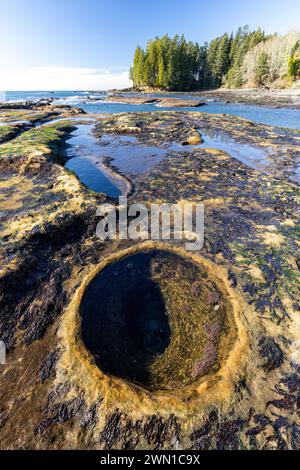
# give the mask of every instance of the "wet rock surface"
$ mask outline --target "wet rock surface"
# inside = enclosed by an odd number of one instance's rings
[[[130,134],[135,135],[140,143],[151,145],[158,145],[170,150],[171,155],[180,150],[177,145],[174,149],[171,144],[177,142],[181,144],[196,145],[202,142],[201,132],[211,134],[212,128],[216,135],[220,134],[226,136],[240,144],[250,145],[263,151],[268,150],[268,159],[263,168],[264,172],[285,180],[291,177],[299,181],[300,149],[299,131],[280,129],[270,126],[257,124],[247,120],[228,115],[215,115],[206,113],[180,112],[165,112],[161,112],[120,114],[116,116],[112,116],[103,121],[95,130],[95,135],[99,137],[104,133]],[[198,133],[197,140],[194,140],[196,132]],[[251,155],[251,148],[248,149]]]
[[[51,105],[53,101],[54,100],[50,98],[46,98],[44,99],[28,101],[6,102],[0,102],[0,109],[3,110],[9,110],[7,109],[14,110],[34,109],[38,108]]]
[[[102,372],[93,361],[78,332],[78,299],[95,276],[99,263],[123,250],[134,249],[137,242],[103,242],[95,236],[97,205],[110,200],[104,195],[88,191],[74,175],[64,169],[62,158],[65,142],[76,123],[60,122],[26,130],[12,140],[0,146],[1,276],[1,301],[0,337],[5,341],[8,350],[6,366],[0,366],[0,446],[4,449],[59,449],[63,448],[150,449],[298,449],[300,441],[299,417],[300,377],[298,344],[299,290],[299,186],[286,180],[280,164],[298,157],[299,133],[255,124],[228,116],[170,112],[121,114],[101,120],[95,131],[99,139],[103,134],[136,136],[139,142],[165,148],[172,142],[182,143],[195,127],[200,131],[213,127],[227,132],[238,140],[274,149],[273,172],[266,174],[253,170],[220,150],[185,147],[184,151],[168,150],[165,158],[145,173],[134,176],[130,202],[166,202],[182,204],[186,200],[205,203],[205,242],[200,254],[226,287],[239,315],[238,343],[244,345],[236,356],[229,356],[221,375],[214,371],[209,380],[200,380],[207,363],[203,361],[190,368],[200,379],[179,390],[151,391],[126,379]],[[188,300],[201,298],[202,288],[192,270]],[[216,328],[207,328],[205,334],[209,342],[205,354],[212,358]],[[207,292],[206,306],[216,307],[223,297],[217,292]],[[279,159],[278,147],[287,148]],[[14,110],[28,116],[28,109]],[[190,316],[189,308],[183,308],[184,315]]]
[[[137,96],[131,96],[115,95],[111,95],[106,98],[106,101],[113,102],[123,103],[132,104],[143,104],[156,103],[158,99],[154,98],[145,97]]]
[[[173,98],[168,98],[164,99],[158,100],[158,103],[160,107],[167,108],[180,107],[178,108],[191,107],[198,107],[203,106],[206,104],[204,100],[193,100],[187,99]]]
[[[236,103],[251,104],[261,106],[267,106],[276,108],[287,107],[296,109],[300,109],[300,94],[299,89],[293,89],[282,90],[250,89],[239,90],[221,89],[202,92],[198,93],[202,96],[209,99],[213,98],[219,100],[229,103]],[[196,97],[197,93],[195,93]]]
[[[1,115],[6,111],[35,111],[44,110],[48,109],[54,112],[59,110],[60,112],[67,111],[72,115],[79,114],[84,114],[84,111],[79,108],[73,107],[69,105],[61,104],[54,104],[54,98],[44,98],[39,100],[10,102],[0,102]]]

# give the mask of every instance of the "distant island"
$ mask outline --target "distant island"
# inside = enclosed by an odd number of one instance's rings
[[[146,88],[158,90],[179,91],[202,90],[214,89],[224,86],[228,88],[254,87],[259,88],[290,88],[300,77],[300,33],[292,32],[282,36],[277,34],[267,35],[260,28],[250,32],[248,25],[239,29],[234,35],[226,33],[201,46],[185,39],[184,35],[171,38],[167,35],[149,40],[145,49],[138,46],[135,51],[130,77],[136,90]]]

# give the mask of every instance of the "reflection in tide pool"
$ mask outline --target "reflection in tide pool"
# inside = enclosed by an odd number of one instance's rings
[[[268,150],[252,146],[248,144],[241,143],[232,138],[224,132],[213,130],[215,129],[206,130],[205,133],[199,129],[199,131],[204,141],[204,143],[192,146],[183,146],[180,144],[175,142],[169,147],[173,150],[180,151],[190,151],[199,148],[214,148],[226,152],[243,163],[257,170],[264,170],[271,162],[270,158],[271,156]]]
[[[132,136],[115,136],[103,135],[100,141],[103,146],[101,152],[102,158],[107,158],[112,160],[111,163],[120,173],[131,176],[143,173],[148,171],[155,165],[161,162],[164,157],[168,154],[168,149],[152,146],[148,146],[138,142],[136,138]]]
[[[68,148],[65,155],[70,159],[66,163],[65,167],[75,173],[81,181],[90,189],[96,192],[102,192],[107,194],[112,197],[117,197],[121,195],[121,190],[113,181],[108,178],[101,168],[99,164],[101,160],[100,155],[101,146],[98,145],[96,140],[91,133],[92,125],[78,125],[77,130],[73,133],[73,137],[68,142]]]
[[[212,148],[220,150],[227,153],[241,162],[256,170],[276,176],[278,169],[282,174],[282,164],[284,167],[284,172],[287,178],[294,182],[300,184],[300,160],[296,158],[285,161],[280,159],[280,155],[274,153],[274,149],[268,148],[256,147],[249,144],[239,142],[224,132],[213,129],[206,129],[204,133],[201,129],[198,129],[205,143],[193,146],[183,146],[179,143],[172,143],[169,148],[170,150],[177,151],[191,151],[200,148]]]
[[[212,129],[203,134],[202,134],[204,141],[203,147],[212,147],[230,154],[233,157],[254,169],[262,171],[266,171],[268,167],[272,164],[270,150],[252,146],[248,144],[238,142],[224,133],[219,132]]]
[[[225,151],[235,158],[254,169],[276,176],[278,171],[281,173],[284,172],[287,178],[294,182],[300,184],[300,163],[299,158],[294,158],[290,160],[282,159],[279,154],[274,153],[274,149],[269,148],[255,147],[251,145],[239,142],[228,136],[227,134],[211,129],[204,134],[202,133],[204,141],[203,146],[216,148]]]
[[[68,160],[65,166],[67,169],[72,170],[85,185],[93,191],[105,193],[112,197],[117,197],[121,195],[121,184],[108,173],[103,170],[103,163],[110,162],[112,166],[116,168],[117,172],[129,176],[133,176],[147,171],[162,160],[167,154],[168,150],[158,147],[146,146],[138,142],[134,136],[114,136],[104,135],[99,141],[93,136],[92,131],[93,125],[89,124],[78,125],[72,137],[68,142],[68,147],[66,153]]]
[[[104,170],[103,163],[109,163],[119,173],[132,178],[137,175],[147,172],[168,156],[172,159],[172,152],[194,151],[198,148],[213,148],[223,151],[252,168],[263,172],[275,175],[280,168],[281,162],[279,156],[273,154],[272,150],[254,146],[239,142],[223,132],[211,129],[204,132],[199,130],[204,140],[203,144],[192,146],[183,146],[175,141],[163,147],[149,146],[139,142],[134,136],[122,135],[103,135],[98,141],[91,133],[93,124],[80,124],[73,136],[68,142],[69,146],[66,153],[69,159],[65,166],[77,174],[78,178],[90,189],[97,192],[103,192],[113,197],[121,196],[121,184]],[[284,167],[286,177],[295,182],[300,183],[300,162],[293,159],[286,162]]]

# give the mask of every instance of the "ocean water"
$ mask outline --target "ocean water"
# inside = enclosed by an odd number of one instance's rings
[[[1,99],[8,101],[29,100],[45,98],[54,98],[55,102],[62,104],[67,104],[80,107],[89,113],[94,113],[98,114],[107,113],[115,113],[139,111],[151,111],[178,110],[178,108],[166,108],[160,107],[154,104],[138,105],[131,105],[104,101],[107,94],[105,91],[96,92],[84,91],[63,91],[49,92],[50,91],[29,92],[19,91],[2,93]],[[180,108],[180,109],[217,114],[222,114],[222,113],[234,115],[259,123],[300,130],[300,110],[289,108],[277,108],[277,109],[251,105],[239,104],[229,104],[219,101],[209,101],[206,106],[197,108]],[[171,95],[166,94],[164,95],[159,95],[159,97]],[[172,94],[172,97],[181,96]],[[189,97],[192,99],[200,99],[198,98]]]

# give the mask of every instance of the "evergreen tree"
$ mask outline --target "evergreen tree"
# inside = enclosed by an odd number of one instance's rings
[[[225,33],[218,42],[218,46],[216,52],[215,62],[214,67],[214,72],[218,85],[222,84],[225,80],[229,67],[229,60],[231,45],[231,40],[228,34]]]
[[[145,62],[144,52],[141,47],[137,46],[134,57],[133,66],[130,71],[131,77],[132,80],[136,87],[137,86],[142,85],[144,77],[144,60]]]
[[[288,62],[288,75],[290,79],[295,80],[300,77],[300,40],[298,40],[292,49]]]
[[[255,72],[255,81],[256,85],[261,86],[265,85],[267,81],[269,74],[269,57],[267,53],[266,52],[262,52],[259,57],[258,59],[258,63]]]
[[[207,61],[209,73],[209,82],[210,88],[218,87],[219,85],[218,75],[217,64],[217,55],[219,47],[220,39],[221,38],[215,38],[215,39],[211,41],[208,47],[207,54]]]

